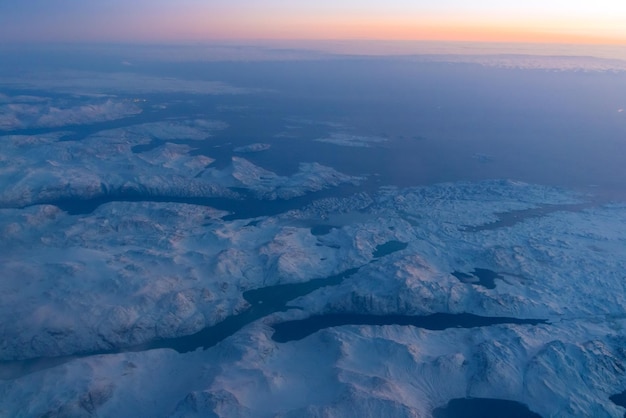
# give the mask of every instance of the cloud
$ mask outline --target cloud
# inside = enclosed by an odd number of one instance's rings
[[[132,73],[117,72],[113,73],[89,72],[72,72],[44,73],[33,73],[18,77],[4,77],[0,82],[0,86],[8,86],[15,88],[38,89],[71,94],[136,94],[159,93],[182,93],[220,95],[245,94],[260,91],[252,89],[235,87],[226,83],[217,81],[189,80],[167,77],[148,76]]]
[[[0,105],[5,103],[9,104],[22,103],[40,103],[45,102],[51,99],[43,97],[35,96],[23,95],[13,96],[9,96],[5,94],[0,93]]]
[[[135,104],[125,100],[117,100],[109,99],[102,101],[67,107],[62,103],[50,100],[43,103],[37,99],[29,103],[11,103],[0,106],[0,130],[9,130],[44,127],[59,127],[69,125],[78,125],[119,119],[141,113],[142,109]]]
[[[515,69],[534,69],[554,71],[574,71],[597,72],[626,72],[626,61],[621,59],[599,58],[587,56],[571,56],[511,54],[500,54],[468,55],[456,54],[454,55],[428,55],[418,56],[413,59],[420,61],[478,64],[482,66]]]
[[[341,146],[358,147],[370,147],[376,144],[379,144],[387,141],[387,139],[382,137],[369,136],[365,136],[355,135],[343,133],[334,133],[330,135],[331,136],[315,139],[315,141],[320,142],[328,143]]]
[[[53,127],[58,126],[84,124],[117,119],[141,113],[141,108],[129,102],[121,101],[108,100],[103,103],[85,105],[66,109],[54,107],[50,107],[36,122],[37,126]]]
[[[247,145],[234,148],[234,152],[241,153],[252,153],[265,151],[271,148],[271,145],[266,143],[255,143]]]
[[[216,120],[197,119],[193,120],[176,120],[148,123],[135,125],[125,128],[124,132],[143,137],[149,137],[156,138],[167,141],[176,140],[203,140],[209,138],[215,131],[226,129],[229,125],[222,121]]]

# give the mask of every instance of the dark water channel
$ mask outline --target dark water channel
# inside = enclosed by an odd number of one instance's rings
[[[516,401],[485,398],[461,398],[452,400],[444,407],[437,408],[433,412],[433,418],[542,418],[539,414],[533,412],[525,405]]]
[[[558,212],[576,212],[599,205],[603,202],[598,198],[597,201],[573,204],[548,204],[535,208],[519,210],[515,210],[507,212],[497,213],[498,220],[493,222],[481,225],[464,227],[462,231],[473,232],[478,232],[488,230],[494,230],[499,228],[510,227],[529,219],[543,217]]]
[[[467,273],[456,271],[451,274],[457,278],[460,282],[483,286],[488,289],[494,289],[496,285],[495,283],[495,279],[502,279],[503,277],[498,273],[488,269],[480,268],[475,268],[471,273]]]
[[[338,227],[330,225],[315,225],[311,227],[311,234],[315,236],[321,236],[329,234],[333,229],[338,228]]]
[[[408,247],[408,243],[393,240],[383,244],[377,246],[373,254],[373,258],[380,258],[398,251],[401,251]]]
[[[376,315],[338,313],[315,316],[300,320],[287,321],[271,325],[275,332],[271,339],[281,343],[300,340],[320,330],[345,325],[395,325],[410,326],[430,330],[444,330],[450,328],[471,328],[503,324],[521,324],[536,325],[546,323],[546,320],[536,319],[524,319],[505,317],[488,317],[464,313],[457,314],[439,313],[423,316],[391,315]]]
[[[283,284],[245,291],[242,296],[250,304],[246,310],[231,316],[216,324],[191,335],[157,340],[134,346],[89,352],[79,352],[69,356],[49,358],[45,357],[25,360],[0,362],[0,379],[8,380],[65,363],[77,358],[96,355],[146,351],[154,349],[169,348],[181,353],[210,348],[238,331],[250,323],[274,313],[299,308],[287,305],[292,300],[309,294],[322,287],[339,285],[344,279],[357,273],[364,266],[360,266],[328,277],[315,279],[302,283]],[[435,330],[457,327],[469,328],[499,324],[525,324],[536,325],[547,321],[535,319],[523,319],[500,317],[484,317],[465,313],[461,314],[450,314],[440,313],[424,316],[345,314],[337,314],[315,316],[302,320],[277,323],[272,326],[275,331],[272,337],[276,342],[285,342],[301,339],[321,329],[349,324],[364,325],[406,325]],[[390,241],[377,247],[374,254],[375,260],[406,248],[407,244],[397,241]]]
[[[201,348],[206,349],[212,347],[254,321],[276,312],[284,311],[293,308],[286,305],[289,301],[308,294],[322,287],[340,284],[343,280],[359,271],[360,267],[347,270],[339,274],[302,283],[285,284],[250,290],[243,293],[244,299],[250,303],[250,307],[241,313],[228,317],[215,325],[207,327],[196,333],[179,337],[157,340],[130,347],[89,352],[80,352],[73,355],[52,358],[46,357],[24,360],[0,362],[0,379],[6,380],[15,378],[41,370],[57,366],[78,358],[96,355],[111,354],[126,352],[138,352],[163,348],[169,348],[181,353],[189,352]]]
[[[250,307],[241,313],[229,317],[214,326],[208,327],[194,334],[186,336],[160,340],[127,349],[122,351],[142,351],[161,348],[169,348],[181,353],[193,351],[199,348],[207,349],[215,345],[238,331],[248,324],[271,314],[295,308],[287,305],[289,301],[308,294],[322,287],[340,284],[344,279],[353,275],[358,272],[360,268],[353,268],[339,274],[302,283],[285,284],[250,290],[243,293],[244,299],[250,303]]]
[[[230,214],[222,218],[227,221],[241,219],[246,219],[264,216],[272,216],[292,210],[300,209],[318,199],[330,197],[351,195],[358,191],[358,186],[347,184],[329,189],[308,193],[306,195],[285,200],[286,199],[265,200],[254,197],[252,192],[243,189],[231,190],[240,196],[240,198],[168,196],[151,195],[138,192],[118,193],[105,194],[100,196],[88,199],[73,198],[39,201],[29,206],[45,204],[54,205],[71,215],[83,215],[92,213],[99,207],[107,203],[118,202],[148,202],[183,203],[209,207],[230,212]]]
[[[623,392],[613,395],[609,398],[613,403],[624,408],[626,408],[626,391],[623,391]],[[626,413],[624,413],[624,417],[626,418]]]

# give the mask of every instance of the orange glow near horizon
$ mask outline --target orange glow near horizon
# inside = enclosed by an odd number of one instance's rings
[[[487,42],[554,43],[626,45],[626,31],[617,23],[595,25],[579,20],[553,20],[529,21],[521,19],[502,19],[498,21],[483,19],[465,19],[459,17],[443,19],[439,16],[422,16],[418,18],[400,18],[390,17],[374,18],[367,16],[355,17],[349,20],[339,16],[310,17],[277,15],[261,20],[248,15],[234,17],[228,15],[207,17],[195,15],[185,17],[156,19],[120,33],[122,37],[152,40],[208,41],[213,40],[383,40],[396,41],[454,41]]]
[[[444,0],[431,4],[418,4],[402,0],[388,0],[388,4],[381,5],[371,0],[344,0],[340,3],[323,0],[313,3],[286,3],[276,0],[267,0],[262,3],[239,0],[214,0],[211,4],[194,0],[182,0],[176,4],[160,1],[149,3],[145,0],[136,0],[125,13],[117,9],[107,9],[102,3],[86,4],[80,14],[70,15],[50,6],[51,10],[41,10],[28,18],[28,26],[18,19],[0,15],[0,39],[6,41],[110,41],[151,42],[237,40],[348,40],[441,41],[597,44],[626,45],[626,5],[614,5],[609,9],[601,4],[608,0],[597,0],[597,5],[580,0],[545,2],[534,0],[512,5],[485,0],[470,4],[456,0]]]

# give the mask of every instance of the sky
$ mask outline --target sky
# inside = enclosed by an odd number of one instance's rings
[[[413,40],[578,43],[626,44],[626,2],[622,0],[428,0],[317,0],[313,1],[277,0],[113,0],[99,1],[74,0],[0,0],[0,42],[92,41],[101,42],[120,41],[139,42],[286,39]]]

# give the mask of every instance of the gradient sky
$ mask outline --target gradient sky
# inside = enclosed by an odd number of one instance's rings
[[[622,0],[520,0],[516,2],[504,0],[384,0],[319,0],[306,2],[294,0],[111,0],[101,1],[79,0],[0,0],[0,42],[37,41],[187,41],[238,39],[343,39],[501,41],[626,44],[626,2]]]

